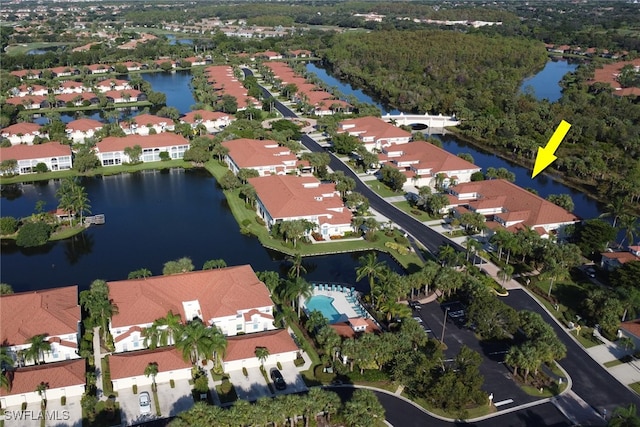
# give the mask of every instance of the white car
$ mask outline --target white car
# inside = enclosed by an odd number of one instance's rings
[[[140,412],[142,415],[146,415],[151,413],[151,408],[150,395],[147,391],[140,393],[139,398],[139,402]]]

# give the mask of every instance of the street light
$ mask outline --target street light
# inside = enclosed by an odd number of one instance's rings
[[[444,344],[444,338],[445,334],[447,317],[449,309],[448,305],[445,309],[443,324],[442,334],[441,339],[441,343]]]

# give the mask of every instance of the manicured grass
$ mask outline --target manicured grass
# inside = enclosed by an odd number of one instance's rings
[[[520,388],[526,393],[531,396],[542,398],[547,398],[552,397],[556,395],[553,390],[547,387],[543,387],[542,394],[538,388],[536,388],[528,385],[524,385],[520,384]],[[558,389],[558,393],[562,392],[566,388],[567,384],[563,383]]]
[[[162,416],[162,413],[161,413],[159,401],[158,394],[156,390],[152,390],[153,397],[156,413],[156,414],[158,417]]]
[[[624,362],[618,359],[614,360],[604,363],[604,366],[607,368],[611,368],[620,365],[622,365]]]
[[[433,217],[427,212],[411,206],[408,201],[402,201],[393,203],[392,204],[420,221],[429,221],[437,219],[441,219],[441,217]]]
[[[389,197],[400,196],[404,194],[403,192],[394,192],[382,182],[375,180],[370,181],[364,181],[365,184],[371,188],[371,189],[382,197]]]
[[[240,195],[239,190],[224,191],[229,206],[243,233],[254,235],[258,238],[263,246],[287,254],[299,253],[303,256],[374,250],[390,253],[404,268],[411,268],[422,265],[420,258],[412,252],[406,255],[401,255],[395,250],[385,247],[385,242],[393,241],[394,236],[390,237],[379,231],[377,241],[370,242],[363,239],[343,241],[337,240],[327,243],[313,244],[298,242],[295,248],[291,245],[272,237],[265,226],[258,223],[256,212],[251,208],[247,208],[245,201]],[[218,179],[224,175],[228,169],[213,159],[206,164],[206,168]]]
[[[429,412],[433,413],[440,416],[452,419],[460,419],[459,413],[450,413],[439,408],[436,408],[430,405],[426,399],[421,397],[413,397],[409,396],[403,392],[402,395],[410,399],[422,407]],[[465,419],[472,419],[490,414],[496,412],[497,410],[494,405],[490,406],[488,404],[465,409]]]
[[[67,42],[33,42],[29,43],[19,44],[14,44],[7,47],[6,52],[9,55],[25,54],[30,50],[47,48],[64,46],[70,44]]]
[[[81,233],[86,228],[83,226],[77,225],[72,227],[66,227],[60,230],[55,232],[50,236],[49,241],[53,241],[62,240],[69,238],[73,236]]]
[[[102,381],[103,382],[102,386],[103,392],[105,396],[109,396],[114,393],[113,386],[111,381],[109,361],[109,356],[106,356],[101,359]]]
[[[25,175],[19,175],[12,177],[4,177],[0,178],[0,184],[27,183],[52,179],[61,179],[69,177],[82,176],[103,176],[116,175],[122,173],[128,173],[146,170],[158,170],[176,168],[181,168],[188,169],[193,167],[191,163],[180,159],[175,160],[161,161],[155,162],[141,163],[134,165],[123,165],[104,167],[99,167],[85,173],[80,173],[74,170],[70,170],[31,174]]]
[[[636,382],[636,383],[629,384],[629,387],[633,390],[638,394],[640,394],[640,382]]]
[[[583,326],[578,334],[577,330],[572,330],[570,333],[586,348],[597,346],[603,343],[593,337],[593,329],[588,327]]]

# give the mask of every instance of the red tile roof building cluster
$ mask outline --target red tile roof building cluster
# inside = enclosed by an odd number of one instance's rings
[[[640,73],[640,58],[630,61],[623,61],[607,64],[606,64],[601,68],[596,68],[594,78],[590,82],[591,85],[597,82],[607,83],[611,85],[614,90],[613,95],[626,96],[631,95],[640,96],[640,88],[634,87],[622,88],[620,84],[617,80],[621,70],[624,66],[631,65],[634,69],[636,73]]]
[[[239,170],[244,168],[257,170],[261,176],[276,174],[282,175],[291,172],[295,172],[298,164],[298,157],[287,148],[279,145],[277,141],[248,139],[242,139],[225,141],[221,144],[228,148],[229,152],[225,160],[233,172],[237,174]]]
[[[218,66],[210,66],[205,68],[205,74],[208,76],[207,79],[210,84],[214,85],[214,89],[218,91],[220,97],[227,95],[233,96],[237,100],[238,110],[243,110],[251,106],[258,107],[262,104],[258,100],[248,95],[247,90],[234,74],[233,68],[225,65]]]
[[[339,123],[338,132],[345,132],[357,137],[369,151],[377,150],[381,150],[394,144],[407,144],[411,139],[411,133],[397,127],[379,118],[369,116],[358,118],[345,120]]]

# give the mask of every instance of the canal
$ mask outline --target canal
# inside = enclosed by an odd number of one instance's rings
[[[531,188],[537,191],[539,195],[545,198],[551,194],[570,194],[575,204],[574,213],[585,219],[597,217],[602,213],[601,206],[594,200],[583,193],[550,178],[544,175],[538,175],[535,179],[531,179],[531,170],[504,159],[490,152],[466,143],[451,135],[445,135],[432,134],[443,142],[443,148],[454,154],[467,153],[471,154],[474,159],[474,163],[486,170],[490,167],[497,168],[505,168],[513,172],[516,177],[515,183],[524,188]],[[550,61],[543,70],[527,81],[526,85],[531,86],[536,94],[547,94],[539,96],[549,96],[553,97],[561,95],[561,89],[558,83],[567,72],[574,70],[577,66],[564,64],[560,61]],[[383,111],[388,111],[385,107],[361,90],[354,88],[349,84],[341,81],[332,76],[325,70],[310,62],[306,67],[308,71],[312,72],[329,85],[335,87],[344,94],[354,95],[360,101],[374,104]],[[551,93],[551,88],[555,85],[555,92]]]

